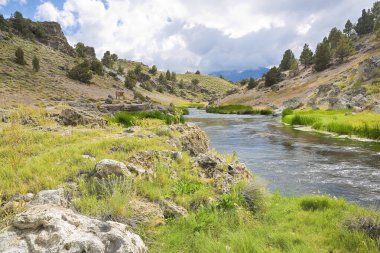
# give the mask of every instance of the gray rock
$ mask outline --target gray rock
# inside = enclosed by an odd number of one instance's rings
[[[89,125],[103,127],[106,125],[106,121],[102,118],[96,115],[89,112],[78,110],[80,109],[69,108],[62,111],[58,118],[58,122],[63,125],[68,126]]]
[[[32,193],[28,193],[23,196],[23,200],[26,202],[29,202],[33,200],[34,194]]]
[[[183,207],[176,205],[173,201],[164,199],[166,200],[161,200],[159,203],[160,206],[163,211],[164,217],[167,218],[178,218],[187,215],[187,210]]]
[[[31,203],[33,205],[43,205],[45,204],[63,206],[67,206],[67,200],[64,193],[64,189],[60,188],[59,189],[49,190],[40,191],[35,197]]]
[[[280,108],[273,110],[272,114],[274,117],[278,117],[282,115],[282,111],[284,110],[283,106],[282,108]]]
[[[297,109],[303,106],[303,104],[300,100],[299,98],[293,98],[289,100],[288,100],[284,102],[283,101],[283,106],[286,108],[293,109],[291,110]]]
[[[380,105],[375,105],[373,108],[373,112],[380,114]]]
[[[146,171],[142,166],[133,164],[131,163],[127,163],[126,166],[127,170],[139,176],[146,174]]]
[[[182,153],[181,152],[173,151],[171,155],[172,158],[177,161],[182,159]]]
[[[121,162],[109,159],[103,159],[96,164],[95,169],[98,175],[102,177],[106,177],[111,175],[122,176],[127,176],[131,175],[125,164]]]
[[[33,205],[24,212],[20,214],[16,215],[11,227],[7,228],[0,233],[0,252],[16,252],[20,253],[35,252],[47,253],[54,252],[91,252],[95,253],[112,252],[118,253],[125,252],[147,252],[147,248],[139,236],[133,233],[128,231],[126,225],[119,223],[109,221],[105,222],[87,217],[76,213],[69,209],[60,206],[50,205]]]

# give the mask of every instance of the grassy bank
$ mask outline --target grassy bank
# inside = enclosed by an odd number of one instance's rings
[[[179,111],[177,112],[173,112],[175,113],[171,114],[167,112],[154,111],[134,112],[121,112],[117,113],[114,117],[108,119],[112,122],[121,124],[125,127],[127,127],[135,125],[140,125],[143,121],[144,123],[144,119],[155,119],[169,125],[172,124],[184,123],[184,119],[182,115],[182,114],[186,114],[186,111],[177,110]]]
[[[206,112],[210,113],[229,114],[254,114],[267,115],[271,115],[273,110],[269,109],[260,109],[245,105],[223,105],[221,106],[210,106],[206,108]]]
[[[113,159],[124,162],[143,151],[182,151],[170,144],[169,140],[180,136],[179,132],[169,130],[164,119],[143,117],[133,123],[139,126],[132,136],[121,135],[124,129],[120,125],[112,124],[105,129],[93,129],[85,127],[63,127],[48,119],[43,111],[32,114],[28,111],[13,114],[9,123],[0,123],[0,205],[9,200],[17,193],[37,192],[41,190],[62,187],[71,195],[76,211],[102,219],[109,219],[121,222],[135,221],[142,215],[148,218],[159,200],[170,199],[176,204],[186,208],[189,214],[181,219],[166,215],[164,221],[149,217],[149,222],[141,223],[131,229],[141,236],[151,252],[379,252],[378,230],[380,221],[379,213],[346,202],[325,196],[285,197],[276,194],[272,196],[266,193],[256,182],[249,184],[244,181],[237,183],[229,193],[222,193],[223,185],[218,184],[218,179],[206,179],[199,176],[201,169],[194,165],[192,156],[183,151],[181,159],[173,160],[152,159],[150,168],[154,171],[154,176],[150,178],[137,177],[127,178],[106,178],[88,177],[94,169],[96,162],[102,159]],[[7,225],[15,213],[22,212],[22,206],[10,211],[4,211],[0,208],[0,229]],[[21,117],[31,114],[35,124],[29,126],[19,124]],[[235,156],[225,156],[226,162],[231,163]],[[94,159],[84,158],[84,154]],[[142,160],[147,156],[143,152]]]
[[[366,112],[355,114],[352,113],[348,110],[318,110],[296,111],[287,110],[283,112],[282,122],[292,125],[301,125],[310,126],[314,129],[319,130],[333,132],[342,135],[354,135],[360,137],[377,140],[380,140],[380,115]]]

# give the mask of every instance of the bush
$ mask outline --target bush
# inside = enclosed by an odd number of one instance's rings
[[[191,82],[194,86],[195,85],[199,84],[200,81],[199,80],[195,78],[196,79],[192,79]]]
[[[92,73],[90,68],[90,64],[87,60],[73,67],[68,73],[69,78],[74,79],[72,80],[77,80],[84,83],[90,83],[90,81],[92,78]]]
[[[267,73],[266,72],[264,76],[265,78],[265,85],[268,87],[273,85],[281,81],[281,71],[276,67],[272,67]]]
[[[282,113],[282,118],[283,118],[288,115],[292,115],[293,114],[293,110],[289,109],[291,108],[287,108],[283,110]]]
[[[24,65],[26,64],[26,62],[24,58],[24,50],[23,52],[22,48],[18,47],[15,52],[15,57],[16,57],[15,61],[17,64]]]
[[[161,120],[167,124],[169,125],[172,124],[183,123],[184,121],[183,117],[182,116],[178,117],[162,112],[158,111],[146,111],[142,112],[120,112],[115,115],[111,120],[117,123],[119,123],[127,127],[135,125],[139,120],[146,119],[157,119]]]
[[[151,75],[156,75],[157,73],[157,68],[154,64],[151,68],[150,70],[149,68],[149,73],[153,74]]]
[[[132,90],[133,90],[136,85],[137,81],[131,77],[129,76],[128,75],[125,79],[125,83],[124,83],[126,88]]]
[[[103,68],[103,64],[101,63],[102,62],[96,59],[93,59],[91,62],[91,70],[96,74],[100,76],[103,76],[104,75]]]
[[[39,59],[35,56],[34,55],[32,62],[33,66],[33,70],[36,72],[38,72],[40,70]]]

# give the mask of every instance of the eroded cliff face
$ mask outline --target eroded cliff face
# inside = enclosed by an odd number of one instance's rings
[[[38,24],[42,27],[45,33],[45,37],[44,37],[39,41],[43,43],[43,44],[67,54],[74,56],[76,55],[76,53],[72,46],[68,43],[66,38],[59,23],[55,22],[39,22]]]

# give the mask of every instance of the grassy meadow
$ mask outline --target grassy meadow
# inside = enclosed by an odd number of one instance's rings
[[[264,109],[254,108],[250,106],[244,105],[222,105],[220,106],[210,106],[206,108],[206,112],[210,113],[229,114],[254,114],[267,115],[271,115],[273,110],[269,109]]]
[[[188,210],[188,215],[178,218],[168,216],[162,221],[153,220],[147,223],[142,223],[131,229],[141,236],[151,252],[328,252],[380,252],[377,230],[367,230],[368,226],[380,227],[380,213],[344,201],[326,196],[284,197],[278,194],[271,195],[256,181],[250,182],[242,181],[236,184],[230,192],[223,193],[217,179],[205,179],[199,176],[200,168],[193,165],[191,156],[184,151],[180,160],[153,160],[151,168],[156,176],[149,178],[136,177],[121,178],[111,177],[107,178],[87,177],[93,172],[96,161],[107,158],[124,162],[141,151],[181,151],[167,143],[169,139],[181,135],[167,128],[165,119],[144,117],[135,119],[134,125],[139,126],[137,132],[131,136],[120,135],[124,130],[121,124],[112,123],[104,129],[94,129],[83,127],[61,127],[47,117],[45,111],[25,108],[20,108],[12,114],[8,123],[0,123],[0,206],[17,193],[37,192],[44,189],[65,188],[78,212],[99,218],[125,222],[136,217],[149,209],[151,205],[138,210],[130,203],[156,203],[161,200],[168,199]],[[10,211],[0,210],[0,229],[8,225],[14,215],[24,209],[20,206]],[[20,121],[27,114],[33,119],[33,125],[20,125]],[[232,154],[224,157],[229,163],[237,159]],[[92,160],[82,156],[87,154]]]
[[[292,125],[301,125],[310,126],[314,129],[336,133],[340,135],[351,135],[369,139],[380,140],[380,114],[370,113],[371,112],[351,113],[350,110],[312,110],[298,111],[284,110],[282,120],[285,123]]]

